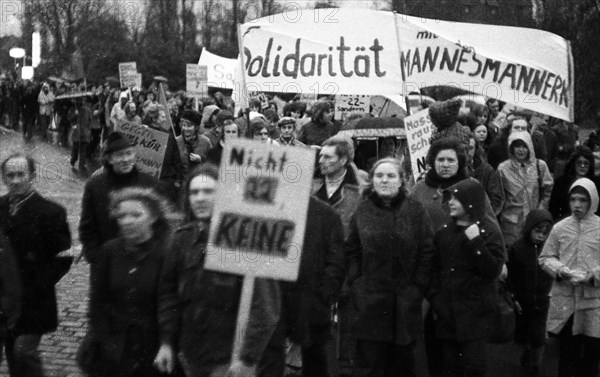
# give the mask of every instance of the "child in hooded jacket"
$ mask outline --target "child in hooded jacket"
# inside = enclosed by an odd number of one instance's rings
[[[444,198],[448,203],[452,220],[437,231],[435,238],[437,253],[434,263],[433,280],[430,291],[429,298],[438,320],[436,334],[443,341],[443,363],[446,376],[483,377],[486,373],[486,341],[492,329],[497,299],[497,282],[506,258],[502,234],[485,221],[485,209],[486,193],[480,183],[474,180],[463,180],[444,191]]]
[[[531,211],[527,216],[521,238],[514,243],[508,250],[508,280],[517,302],[517,311],[515,337],[515,342],[523,347],[523,352],[520,360],[522,365],[532,377],[539,375],[546,339],[546,323],[550,299],[549,295],[553,281],[552,276],[543,270],[538,262],[538,258],[552,228],[553,218],[549,211],[541,209]]]

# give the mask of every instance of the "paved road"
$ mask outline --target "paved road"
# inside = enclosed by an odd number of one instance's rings
[[[75,353],[80,342],[85,334],[89,267],[85,262],[79,262],[57,285],[60,326],[55,333],[44,336],[41,347],[45,370],[48,377],[75,377],[81,375],[75,363]],[[0,162],[14,150],[29,151],[39,163],[36,187],[44,196],[51,198],[67,208],[69,222],[74,239],[73,246],[67,253],[75,256],[79,254],[80,248],[76,233],[79,217],[82,192],[85,180],[70,168],[68,150],[39,141],[35,138],[33,142],[24,143],[21,136],[0,127]],[[515,345],[510,344],[501,346],[491,346],[489,351],[490,365],[489,377],[519,377],[522,373],[518,365],[519,352]],[[546,359],[545,371],[547,376],[554,376],[556,357],[556,346],[550,343]],[[417,351],[419,376],[425,376],[422,346],[418,346]],[[5,363],[0,368],[0,376],[8,376]],[[0,183],[0,194],[5,194],[6,188]]]

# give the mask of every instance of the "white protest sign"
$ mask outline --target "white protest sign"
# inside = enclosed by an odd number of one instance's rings
[[[152,176],[158,179],[162,170],[169,134],[165,132],[153,129],[145,126],[139,125],[132,123],[124,122],[117,126],[117,130],[123,132],[129,138],[136,150],[136,165],[139,170]]]
[[[238,68],[239,64],[237,59],[229,59],[211,53],[205,48],[204,48],[199,60],[198,65],[202,65],[207,66],[207,78],[208,86],[213,88],[234,89],[235,73]]]
[[[348,114],[354,112],[365,113],[365,114],[369,113],[370,107],[370,96],[366,95],[337,95],[335,101],[335,119],[343,120],[347,113]]]
[[[191,97],[205,97],[208,95],[207,80],[207,67],[202,65],[190,64],[186,64],[186,90],[187,94]]]
[[[142,86],[142,75],[141,73],[137,73],[136,75],[135,82],[136,83],[135,86],[141,90]]]
[[[137,66],[136,62],[126,62],[122,63],[119,63],[119,74],[120,84],[121,88],[127,88],[132,87],[137,85],[138,74],[137,71]]]
[[[396,15],[397,32],[400,38],[402,75],[405,91],[419,91],[423,83],[431,85],[447,85],[504,101],[528,109],[559,118],[572,121],[574,105],[572,59],[569,43],[557,35],[541,30],[503,26],[441,21],[401,15]]]
[[[430,139],[434,129],[434,127],[430,119],[428,108],[404,118],[404,123],[406,132],[406,136],[410,155],[412,173],[414,177],[418,177],[422,173],[427,170],[426,158],[430,145]]]
[[[312,171],[315,155],[313,150],[302,148],[291,148],[250,140],[238,139],[232,143],[226,143],[223,151],[216,198],[211,225],[205,265],[206,269],[230,273],[292,281],[297,279],[306,222],[306,217],[312,180]]]
[[[397,94],[401,88],[402,81],[399,63],[398,41],[395,32],[393,13],[368,11],[361,9],[336,8],[334,9],[305,9],[292,15],[286,12],[251,21],[242,25],[240,31],[243,41],[246,84],[249,91],[296,93],[341,94],[359,94],[376,95]],[[360,24],[360,31],[356,30]]]

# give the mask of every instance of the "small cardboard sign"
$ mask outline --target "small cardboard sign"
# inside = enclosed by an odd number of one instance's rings
[[[343,120],[347,114],[354,112],[358,112],[368,114],[370,109],[370,95],[337,95],[335,103],[335,119]]]
[[[239,139],[234,142],[225,144],[221,164],[221,176],[218,182],[217,196],[213,212],[205,265],[206,269],[230,273],[282,280],[293,281],[297,279],[305,230],[315,154],[311,149],[285,147],[252,140]]]
[[[126,62],[122,63],[119,63],[119,74],[120,84],[121,88],[129,88],[138,85],[138,77],[137,66],[136,62]],[[141,74],[139,80],[139,85],[141,88]]]
[[[411,161],[411,168],[413,176],[416,177],[427,170],[426,158],[430,145],[430,139],[434,130],[434,126],[430,119],[429,113],[429,109],[425,109],[403,119],[406,131],[406,135]]]
[[[123,132],[130,140],[136,150],[136,165],[139,170],[152,176],[158,179],[162,170],[169,134],[165,132],[157,130],[141,125],[125,122],[123,122],[117,126],[117,130]]]
[[[207,80],[208,80],[207,71],[207,66],[203,65],[191,64],[186,64],[186,90],[187,94],[191,97],[206,97],[208,93]]]

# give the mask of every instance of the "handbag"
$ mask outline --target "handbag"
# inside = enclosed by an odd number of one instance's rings
[[[494,319],[492,325],[492,330],[488,339],[489,342],[495,344],[500,344],[510,342],[514,339],[514,336],[516,324],[516,315],[515,304],[511,294],[508,289],[506,282],[500,281],[498,283],[498,299],[494,315]]]

